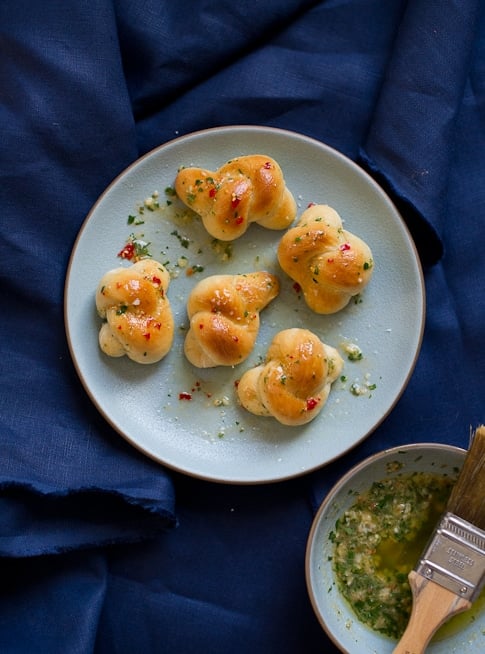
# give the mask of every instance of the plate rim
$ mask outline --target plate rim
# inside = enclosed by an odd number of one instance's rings
[[[130,445],[156,463],[176,472],[195,478],[216,483],[236,485],[253,485],[282,482],[309,474],[332,463],[355,448],[372,434],[392,412],[408,385],[417,364],[422,345],[426,320],[426,292],[423,268],[416,245],[409,228],[395,204],[387,193],[367,171],[349,157],[333,147],[315,138],[296,131],[278,127],[246,124],[216,126],[179,135],[151,149],[130,163],[116,175],[95,200],[82,222],[72,246],[66,269],[63,298],[64,327],[70,356],[80,382],[93,405],[109,426]],[[89,223],[97,208],[122,178],[145,161],[164,149],[175,146],[180,142],[205,137],[213,134],[230,133],[239,132],[264,132],[302,141],[325,151],[364,178],[377,194],[391,206],[407,239],[416,267],[421,295],[421,318],[415,351],[407,373],[389,407],[369,429],[345,449],[323,462],[318,462],[303,469],[277,476],[246,479],[233,476],[222,477],[196,471],[157,456],[127,434],[123,430],[107,413],[85,379],[76,355],[69,326],[68,301],[71,274],[78,246]]]

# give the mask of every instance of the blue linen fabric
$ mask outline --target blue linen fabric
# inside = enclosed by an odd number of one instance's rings
[[[35,2],[0,3],[0,274],[3,310],[0,325],[1,384],[0,405],[0,652],[131,654],[136,652],[289,654],[338,651],[317,623],[307,596],[304,575],[305,545],[314,512],[334,481],[354,463],[385,447],[417,441],[436,441],[466,446],[470,428],[484,421],[485,351],[483,347],[485,266],[481,254],[485,209],[485,17],[479,0],[443,3],[432,0],[265,0],[241,5],[226,1],[94,0],[88,4],[65,0]],[[296,130],[334,147],[369,170],[395,201],[414,236],[424,268],[427,297],[427,319],[422,348],[413,376],[395,408],[369,438],[339,460],[310,475],[277,484],[242,488],[192,479],[159,466],[130,447],[98,415],[77,378],[68,353],[63,324],[63,285],[70,251],[87,212],[107,184],[133,160],[163,142],[195,130],[229,124],[259,124]]]

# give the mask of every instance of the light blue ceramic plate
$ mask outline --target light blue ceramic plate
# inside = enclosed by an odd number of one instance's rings
[[[340,650],[348,654],[391,654],[397,642],[369,629],[357,619],[350,606],[339,592],[336,583],[331,561],[333,546],[329,538],[338,517],[355,502],[355,493],[365,492],[373,482],[393,475],[416,471],[453,473],[454,468],[461,468],[465,455],[465,450],[447,445],[422,443],[389,449],[370,457],[353,468],[341,478],[325,498],[316,515],[309,535],[306,556],[306,580],[310,599],[319,622]],[[468,612],[456,617],[455,621],[436,634],[426,650],[430,654],[478,654],[485,651],[485,592]],[[402,467],[392,465],[393,473],[387,467],[397,461]]]
[[[79,376],[96,407],[110,424],[135,447],[161,463],[185,473],[207,479],[235,483],[256,483],[280,480],[300,475],[332,461],[371,433],[394,406],[410,378],[420,348],[424,321],[424,294],[422,273],[412,240],[399,214],[381,188],[353,162],[322,143],[292,132],[264,127],[238,126],[208,130],[184,136],[155,149],[129,167],[103,193],[86,218],[73,249],[66,280],[65,317],[69,345]],[[276,248],[282,233],[252,225],[246,234],[233,244],[232,257],[226,261],[198,220],[179,219],[174,203],[167,207],[165,189],[172,186],[179,166],[197,165],[214,170],[232,157],[258,153],[269,155],[279,162],[301,213],[310,202],[330,204],[342,215],[346,228],[369,242],[375,258],[374,275],[359,304],[352,303],[335,316],[319,316],[308,310],[276,262]],[[237,405],[233,386],[244,370],[258,363],[277,330],[302,325],[314,331],[326,342],[340,349],[344,343],[356,343],[365,355],[361,361],[344,365],[347,382],[335,382],[329,401],[316,420],[301,428],[279,426],[273,419],[253,416]],[[94,297],[97,284],[105,272],[122,264],[117,255],[131,232],[150,243],[149,253],[179,275],[173,279],[168,292],[177,326],[174,345],[168,356],[158,364],[143,366],[125,359],[112,359],[99,352],[97,337],[100,323],[95,310]],[[205,275],[223,273],[239,273],[265,269],[279,275],[282,293],[261,314],[262,327],[252,356],[238,368],[197,370],[183,356],[186,297],[195,283]],[[161,209],[144,212],[144,225],[128,224],[128,215],[137,215],[137,207],[158,190]],[[375,388],[358,397],[349,392],[351,384]],[[186,269],[200,265],[204,270],[187,277]],[[189,393],[193,400],[179,399],[181,393]]]

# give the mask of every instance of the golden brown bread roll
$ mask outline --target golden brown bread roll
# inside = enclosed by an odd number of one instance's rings
[[[200,368],[206,368],[218,366],[233,366],[245,360],[254,347],[260,324],[259,313],[279,293],[279,282],[275,276],[267,272],[255,272],[241,275],[215,275],[204,279],[195,286],[188,299],[187,310],[190,321],[190,327],[185,340],[184,348],[187,359],[194,365]]]
[[[308,329],[291,328],[279,332],[273,340],[268,350],[265,363],[245,372],[238,384],[237,391],[240,404],[251,413],[262,416],[273,417],[284,425],[295,426],[306,424],[318,415],[327,401],[331,386],[341,373],[343,361],[336,349],[324,343]]]
[[[99,343],[103,352],[112,357],[119,357],[126,355],[135,362],[147,364],[159,361],[169,352],[173,341],[174,325],[170,304],[166,294],[170,279],[169,273],[162,264],[150,259],[142,259],[128,268],[117,268],[106,273],[100,281],[96,293],[96,306],[99,315],[104,321],[99,333]]]
[[[315,312],[321,314],[332,314],[344,308],[352,297],[361,292],[370,280],[374,266],[371,249],[362,239],[344,229],[339,214],[327,205],[313,205],[304,211],[298,223],[284,234],[278,246],[278,258],[281,268],[295,281],[300,285],[307,304]]]
[[[250,223],[255,222],[267,228],[277,230],[286,228],[296,217],[296,203],[286,184],[279,164],[271,157],[255,154],[232,159],[215,172],[195,167],[182,168],[178,173],[175,182],[175,189],[178,196],[183,202],[201,216],[204,225],[209,234],[220,240],[227,241],[236,239],[245,233]]]

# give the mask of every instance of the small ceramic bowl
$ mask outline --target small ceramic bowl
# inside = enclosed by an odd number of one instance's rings
[[[374,455],[357,465],[341,478],[325,498],[316,515],[308,539],[306,554],[306,582],[313,608],[321,625],[338,648],[348,654],[391,654],[397,642],[383,635],[361,623],[346,600],[339,592],[331,561],[333,547],[330,536],[338,517],[355,502],[355,493],[365,492],[376,481],[395,475],[416,472],[441,472],[456,476],[456,470],[462,466],[466,452],[459,448],[447,445],[422,443],[393,448]],[[449,654],[456,651],[462,654],[477,654],[485,651],[485,592],[469,610],[460,616],[459,627],[437,634],[426,651],[432,654]]]

